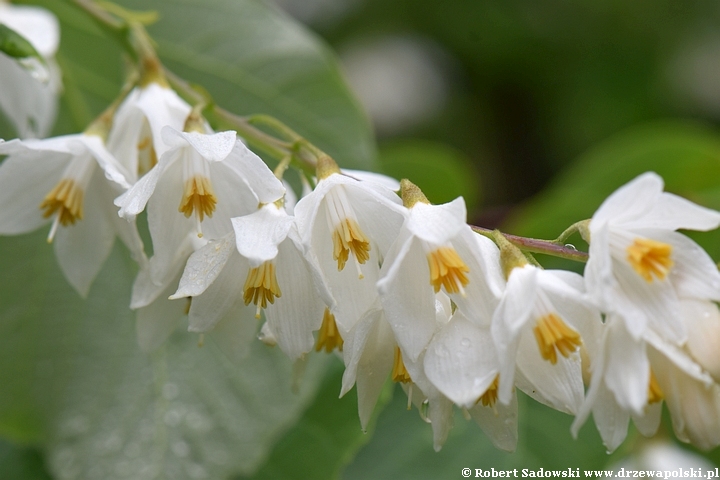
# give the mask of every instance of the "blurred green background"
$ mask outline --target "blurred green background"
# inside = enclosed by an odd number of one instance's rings
[[[251,0],[119,0],[127,8],[158,10],[161,19],[148,29],[157,41],[161,59],[177,73],[204,86],[221,105],[239,114],[272,113],[334,156],[342,166],[373,169],[415,181],[435,204],[463,195],[468,203],[470,222],[523,235],[554,239],[569,224],[589,216],[610,192],[643,171],[654,170],[664,176],[668,189],[709,207],[720,208],[720,3],[712,1],[620,0],[593,1],[371,0],[279,0],[274,4]],[[216,394],[221,404],[213,407],[252,415],[263,402],[278,395],[272,387],[238,373],[260,365],[231,365],[217,353],[193,348],[194,339],[179,331],[161,355],[145,356],[136,349],[130,312],[108,315],[107,304],[123,312],[134,270],[118,247],[85,305],[64,283],[42,235],[0,239],[0,382],[4,385],[0,400],[0,478],[93,478],[144,478],[127,467],[139,458],[161,469],[171,463],[178,468],[167,478],[227,478],[243,471],[246,478],[391,478],[396,479],[461,478],[460,468],[599,468],[640,452],[648,444],[633,431],[618,452],[608,457],[590,421],[576,442],[569,434],[570,418],[521,397],[520,445],[514,455],[496,451],[478,428],[459,416],[442,452],[433,453],[430,427],[406,409],[404,395],[388,386],[370,433],[360,432],[354,391],[338,401],[342,368],[333,359],[309,373],[304,395],[296,398],[278,386],[290,399],[273,407],[284,411],[283,419],[268,419],[263,445],[228,441],[230,460],[208,467],[213,445],[236,437],[251,421],[241,415],[237,425],[198,433],[164,422],[160,452],[129,451],[137,417],[173,411],[164,401],[157,371],[170,365],[182,400],[207,409]],[[67,1],[42,0],[62,21],[62,45],[57,59],[64,71],[64,94],[55,134],[79,131],[119,92],[124,67],[119,47]],[[290,369],[278,355],[267,354],[262,367],[287,383]],[[125,422],[119,447],[99,455],[94,445]],[[720,260],[720,233],[694,235],[716,260]],[[581,269],[580,265],[540,258],[545,266]],[[225,377],[204,381],[202,368],[223,370]],[[85,428],[77,428],[77,411],[93,411]],[[93,396],[100,377],[113,395]],[[0,119],[0,138],[13,138],[12,128]],[[667,418],[658,438],[673,442]],[[99,361],[110,343],[117,349],[111,359]],[[49,297],[71,304],[57,312]],[[141,393],[123,400],[121,393],[135,388]],[[718,465],[719,449],[704,455]],[[119,401],[130,401],[132,408],[117,410]],[[228,420],[216,415],[216,426]]]

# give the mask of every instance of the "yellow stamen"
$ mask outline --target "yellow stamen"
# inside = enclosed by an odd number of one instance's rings
[[[433,286],[436,293],[440,291],[441,285],[445,287],[446,292],[450,294],[457,293],[464,295],[464,288],[469,282],[467,274],[470,270],[457,253],[453,247],[441,247],[428,254],[427,258],[430,270],[430,282]]]
[[[672,252],[672,246],[665,243],[643,238],[636,238],[631,246],[627,246],[627,260],[636,272],[646,281],[650,283],[654,280],[653,276],[662,281],[668,274],[674,263],[670,257]]]
[[[648,404],[656,403],[661,401],[664,399],[664,395],[651,368],[650,372],[650,376],[648,388]]]
[[[47,194],[39,207],[43,211],[43,217],[48,218],[57,212],[59,223],[63,226],[74,225],[76,221],[83,219],[83,203],[84,193],[81,187],[72,179],[65,178],[60,180],[56,186]]]
[[[201,223],[206,215],[211,218],[217,202],[210,180],[206,177],[200,176],[196,176],[186,181],[182,198],[179,206],[178,211],[183,213],[188,219],[194,212]]]
[[[323,316],[322,324],[318,333],[318,337],[315,350],[319,352],[324,348],[326,353],[330,353],[336,348],[340,351],[342,351],[344,342],[338,330],[334,316],[326,306]]]
[[[579,334],[568,326],[557,314],[551,313],[540,318],[537,322],[533,330],[542,357],[554,365],[557,361],[557,356],[556,349],[562,356],[567,357],[572,353],[583,343]]]
[[[281,292],[276,278],[274,262],[266,261],[258,267],[249,270],[244,287],[244,299],[245,305],[249,305],[252,301],[257,307],[256,318],[260,319],[260,308],[266,308],[268,303],[273,304],[276,297],[281,297]]]
[[[364,264],[369,258],[370,247],[369,240],[362,231],[356,221],[347,217],[336,226],[332,236],[333,240],[333,257],[338,263],[338,271],[342,271],[349,257],[350,250],[359,264]]]
[[[499,379],[499,375],[496,375],[493,381],[486,391],[486,392],[481,395],[476,402],[476,406],[480,402],[484,407],[493,407],[497,401],[498,395]]]
[[[394,382],[399,382],[406,383],[411,382],[411,378],[405,366],[402,358],[402,354],[399,347],[397,345],[395,348],[394,363],[391,375]]]

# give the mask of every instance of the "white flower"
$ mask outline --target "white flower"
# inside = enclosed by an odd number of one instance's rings
[[[177,291],[171,298],[193,297],[190,313],[190,330],[200,332],[212,330],[234,305],[248,317],[260,318],[260,310],[264,309],[270,331],[281,349],[294,360],[311,350],[314,344],[312,332],[320,328],[326,305],[333,306],[334,301],[323,280],[315,259],[305,255],[297,233],[293,217],[287,215],[283,209],[272,203],[264,206],[251,215],[232,219],[233,232],[216,241],[212,241],[192,255],[188,261]]]
[[[591,365],[592,378],[585,402],[573,425],[574,435],[592,410],[598,429],[608,449],[613,451],[626,436],[628,421],[631,415],[642,434],[652,435],[659,424],[661,401],[665,400],[670,411],[676,435],[681,440],[692,443],[700,448],[707,449],[720,445],[720,387],[714,380],[688,352],[667,341],[651,330],[646,331],[643,339],[635,340],[627,329],[623,320],[611,314],[605,326],[599,353],[596,359]],[[697,309],[693,306],[681,310],[690,314]],[[692,319],[683,318],[684,323]]]
[[[706,230],[717,228],[720,223],[720,213],[699,206],[677,196],[663,192],[663,180],[655,173],[645,173],[619,189],[604,201],[589,223],[590,242],[589,259],[585,271],[587,291],[602,310],[622,316],[629,331],[636,338],[640,338],[646,329],[653,329],[669,341],[680,344],[686,340],[686,332],[680,320],[681,314],[678,310],[678,298],[693,298],[720,301],[720,275],[714,263],[704,250],[687,237],[676,232],[677,229]]]
[[[299,230],[304,247],[315,254],[337,304],[333,312],[342,336],[346,335],[360,318],[374,303],[377,297],[376,284],[379,272],[379,265],[385,253],[396,236],[403,219],[400,200],[394,192],[381,184],[373,181],[364,181],[339,173],[332,173],[326,176],[319,175],[320,179],[314,191],[301,199],[295,207]]]
[[[566,413],[575,413],[583,402],[583,388],[579,348],[584,342],[592,356],[601,321],[599,312],[582,297],[582,276],[564,271],[543,270],[528,264],[511,270],[502,300],[493,317],[492,332],[500,358],[500,377],[499,398],[504,403],[508,403],[515,385],[539,401]]]
[[[116,112],[108,139],[108,148],[129,171],[134,176],[130,180],[133,184],[136,179],[154,167],[158,160],[172,145],[163,141],[162,129],[167,126],[177,131],[181,131],[192,108],[171,89],[156,82],[151,82],[146,85],[133,89],[127,96]]]
[[[0,144],[0,155],[9,155],[0,167],[0,204],[4,205],[0,213],[0,234],[13,235],[33,231],[48,222],[53,222],[47,241],[53,241],[58,261],[67,279],[83,297],[87,294],[91,284],[111,250],[116,234],[126,244],[138,263],[145,261],[141,241],[134,224],[118,218],[112,199],[129,187],[122,168],[106,149],[100,136],[77,134],[41,140],[15,140]]]
[[[206,234],[211,238],[220,238],[231,230],[230,218],[253,212],[259,203],[270,203],[283,196],[284,188],[260,158],[245,147],[233,131],[210,134],[195,132],[181,132],[167,126],[162,130],[164,141],[171,147],[160,159],[159,163],[124,194],[114,201],[120,208],[119,215],[131,219],[148,205],[148,222],[155,254],[151,260],[151,278],[157,284],[163,284],[174,263],[182,260],[179,253],[181,245],[188,233],[193,231],[199,236]]]
[[[0,107],[16,127],[19,137],[24,138],[46,136],[51,129],[55,119],[57,107],[57,97],[61,88],[60,71],[53,59],[59,44],[59,25],[55,16],[45,9],[32,6],[17,6],[0,1],[0,24],[4,24],[28,40],[45,61],[45,66],[36,61],[35,65],[23,67],[14,59],[0,53]]]
[[[434,294],[443,289],[470,320],[481,323],[484,318],[487,325],[502,292],[504,282],[499,263],[499,250],[491,240],[475,234],[465,222],[467,212],[462,197],[443,205],[432,205],[419,201],[410,207],[407,218],[385,260],[378,285],[386,315],[402,347],[414,362],[426,347],[436,329],[434,313]]]

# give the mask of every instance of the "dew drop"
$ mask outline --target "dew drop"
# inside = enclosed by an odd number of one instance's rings
[[[467,348],[471,346],[471,342],[469,338],[464,338],[461,340],[461,344],[462,346]]]
[[[577,248],[572,244],[568,244],[570,243],[564,245],[564,247],[573,250],[575,250],[576,252]]]

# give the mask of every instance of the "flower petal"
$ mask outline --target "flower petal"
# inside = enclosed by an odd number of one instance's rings
[[[186,297],[194,297],[202,294],[218,277],[226,265],[231,256],[235,254],[234,235],[231,233],[219,239],[210,242],[190,255],[179,283],[178,289],[169,299],[174,299]]]

